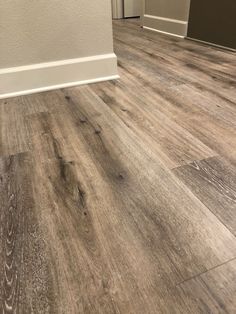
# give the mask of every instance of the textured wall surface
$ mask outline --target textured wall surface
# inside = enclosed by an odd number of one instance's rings
[[[157,16],[174,19],[186,21],[188,20],[189,8],[190,4],[190,0],[146,0],[145,5],[145,14]]]
[[[23,65],[83,57],[109,53],[113,52],[112,41],[111,10],[111,0],[69,0],[65,1],[59,0],[5,0],[0,2],[0,68],[5,68]]]

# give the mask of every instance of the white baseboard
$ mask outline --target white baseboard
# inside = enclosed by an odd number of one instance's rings
[[[88,57],[73,59],[56,61],[52,62],[23,66],[10,68],[0,69],[0,99],[17,96],[67,87],[119,78],[117,70],[117,59],[115,53]]]
[[[152,28],[145,26],[143,26],[143,28],[149,30],[164,34],[180,38],[185,38],[185,36],[183,36],[167,32]]]
[[[158,31],[158,32],[183,38],[187,35],[187,32],[188,22],[186,21],[179,20],[167,18],[163,17],[144,14],[143,19],[143,27],[147,29]]]

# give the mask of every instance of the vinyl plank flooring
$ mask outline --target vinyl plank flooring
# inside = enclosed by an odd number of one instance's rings
[[[169,84],[173,81],[173,85],[190,84],[204,88],[206,88],[213,93],[217,91],[220,96],[235,104],[235,100],[236,94],[235,90],[236,86],[235,79],[226,75],[220,75],[211,69],[207,70],[207,66],[201,66],[198,64],[194,63],[189,60],[189,63],[179,62],[172,58],[168,60],[164,53],[161,56],[150,53],[146,54],[142,51],[145,50],[145,46],[143,46],[143,50],[137,50],[134,44],[133,47],[124,40],[120,39],[120,35],[117,40],[117,44],[115,46],[115,50],[120,57],[120,62],[133,68],[133,73],[139,74],[145,81],[150,82],[155,86],[160,80]]]
[[[236,143],[236,129],[232,127],[227,126],[226,124],[222,123],[223,121],[213,119],[210,117],[202,117],[200,118],[196,116],[190,119],[180,122],[182,126],[189,130],[190,133],[198,138],[200,138],[202,142],[220,155],[224,157],[235,166],[236,164],[236,149],[235,151]]]
[[[218,57],[211,58],[211,64],[209,60],[206,61],[201,59],[201,55],[196,51],[194,55],[194,44],[192,47],[193,56],[186,55],[184,50],[177,52],[173,49],[173,45],[168,44],[163,46],[162,41],[158,42],[160,39],[151,43],[145,42],[145,39],[136,32],[131,37],[129,33],[123,34],[123,31],[115,31],[115,49],[120,56],[120,60],[134,65],[139,61],[139,67],[135,70],[141,69],[144,65],[146,68],[145,73],[153,74],[158,70],[158,78],[168,79],[169,78],[175,79],[176,81],[189,83],[197,83],[205,86],[204,82],[207,80],[207,86],[211,91],[215,91],[218,85],[218,92],[231,100],[235,102],[236,93],[235,90],[235,59],[231,67],[228,65],[228,71],[224,72],[225,65],[221,67],[221,63],[226,60]],[[152,75],[153,83],[155,82],[156,77]]]
[[[60,159],[63,154],[67,158],[71,159],[75,158],[72,147],[74,145],[79,145],[78,138],[73,138],[71,133],[69,133],[70,127],[69,123],[65,124],[65,116],[59,112],[54,114],[47,112],[36,114],[27,116],[26,120],[28,125],[28,129],[30,134],[31,140],[31,152],[39,162],[43,162],[48,161],[52,159]],[[65,131],[65,126],[69,128]]]
[[[185,84],[183,85],[166,87],[166,84],[160,83],[152,85],[151,80],[148,83],[140,76],[135,75],[129,65],[122,65],[121,73],[123,78],[122,89],[126,89],[130,93],[135,93],[147,103],[151,107],[153,112],[160,111],[180,126],[185,129],[193,136],[199,140],[217,154],[221,154],[235,164],[236,158],[236,145],[235,110],[235,106],[229,102],[218,98],[218,103],[214,102],[214,98],[211,93],[206,96],[200,95],[192,90],[193,89]],[[200,101],[201,97],[204,100]]]
[[[27,129],[26,124],[25,126],[24,116],[19,114],[15,106],[8,105],[8,102],[4,101],[1,101],[0,106],[0,156],[6,156],[16,154],[22,152],[28,151],[30,144],[30,140],[28,136]]]
[[[170,175],[170,173],[163,165],[153,152],[148,150],[145,144],[144,148],[138,145],[135,149],[136,141],[140,145],[138,136],[128,127],[118,119],[116,115],[112,113],[106,105],[95,94],[91,93],[90,88],[77,88],[66,91],[67,98],[69,96],[67,109],[69,110],[69,115],[74,118],[74,123],[79,126],[79,134],[85,132],[85,139],[82,138],[85,145],[93,152],[89,153],[97,160],[98,154],[103,147],[100,147],[99,142],[103,140],[106,144],[104,148],[109,147],[109,154],[114,154],[114,159],[116,155],[122,160],[126,160],[125,155],[129,156],[129,154],[133,156],[132,151],[136,151],[143,150],[143,154],[141,153],[134,157],[137,159],[133,166],[129,165],[127,169],[128,160],[127,159],[125,169],[124,173],[128,173],[134,166],[135,175],[137,173],[136,164],[138,162],[142,163],[142,155],[152,162],[152,158],[154,158],[154,166],[158,162],[157,174],[161,171],[166,171],[166,176]],[[81,123],[81,118],[88,122],[86,123]],[[121,174],[123,169],[119,166],[117,172],[121,168]],[[98,135],[98,143],[95,136],[94,135]],[[94,145],[97,149],[92,149]],[[104,171],[104,175],[108,172]],[[76,131],[74,128],[72,132]],[[104,164],[99,162],[98,164]],[[109,119],[108,116],[108,111],[109,113]],[[171,177],[172,182],[173,177]],[[143,181],[142,184],[144,186]]]
[[[206,115],[215,120],[225,124],[230,128],[235,128],[236,122],[235,103],[230,101],[227,99],[221,96],[214,91],[211,91],[208,89],[199,85],[200,84],[188,85],[186,84],[181,86],[176,87],[175,91],[173,93],[174,97],[181,99],[186,102],[190,103],[193,107],[197,108],[199,112]],[[182,98],[184,94],[184,99]]]
[[[27,124],[28,116],[32,116],[38,114],[46,117],[46,113],[59,112],[63,110],[63,106],[61,106],[60,97],[58,100],[58,93],[55,91],[51,93],[42,93],[23,96],[11,98],[4,100],[0,100],[0,156],[6,156],[29,151],[32,144],[32,139],[29,128],[29,125]],[[43,133],[43,130],[40,131]],[[48,105],[50,102],[50,106]]]
[[[196,161],[188,165],[174,169],[174,174],[183,181],[186,185],[229,229],[236,235],[236,174],[235,167],[228,163],[221,157],[214,157],[200,161]]]
[[[167,167],[171,168],[188,163],[194,160],[206,158],[215,155],[215,152],[210,149],[195,137],[190,134],[186,129],[182,128],[175,122],[162,113],[162,112],[148,102],[134,91],[127,91],[124,82],[114,84],[110,82],[107,83],[97,84],[91,87],[96,93],[129,127],[154,148],[155,148],[160,159],[165,163]]]
[[[19,154],[0,158],[0,240],[0,313],[49,313],[50,301],[50,297],[53,291],[51,285],[51,281],[48,260],[48,256],[45,245],[43,234],[39,227],[37,216],[37,206],[34,201],[32,194],[32,161],[28,153],[21,153]]]
[[[86,86],[65,90],[60,100],[65,103],[63,136],[73,138],[73,152],[70,159],[63,154],[67,148],[61,144],[60,135],[57,135],[57,149],[54,157],[40,165],[35,185],[35,198],[44,219],[42,223],[47,230],[47,243],[54,243],[54,249],[51,257],[54,271],[51,277],[56,278],[60,296],[59,313],[63,303],[67,313],[85,312],[94,313],[145,313],[166,312],[165,303],[169,303],[169,309],[176,309],[176,313],[187,312],[191,305],[174,287],[177,283],[228,260],[236,256],[236,240],[230,233],[192,194],[184,192],[183,187],[162,164],[153,152],[142,145],[137,136]],[[47,130],[49,137],[54,137],[56,133],[49,120],[40,118],[41,123],[48,124]],[[52,113],[54,121],[59,121],[61,113]],[[80,296],[78,302],[66,303],[69,298],[74,299]]]
[[[200,313],[236,313],[236,297],[235,299],[236,291],[236,261],[234,260],[221,266],[214,269],[203,274],[198,277],[188,281],[180,285],[179,288],[187,294],[190,298],[195,300],[195,304],[197,304],[200,311]]]
[[[117,21],[113,21],[114,29],[114,33],[123,32],[123,39],[125,36],[129,36],[129,40],[136,39],[138,44],[140,40],[148,41],[149,44],[146,44],[146,46],[151,47],[153,46],[155,51],[164,51],[162,50],[164,47],[166,55],[172,55],[173,57],[177,56],[181,58],[180,54],[186,53],[196,57],[198,56],[198,59],[208,61],[210,64],[215,58],[221,64],[226,64],[229,66],[235,64],[235,53],[214,47],[204,44],[198,43],[194,41],[190,40],[183,40],[172,36],[168,36],[160,33],[156,34],[155,32],[140,28],[138,24],[133,22],[129,19],[127,20]]]
[[[173,110],[184,111],[184,113],[192,112],[201,112],[227,122],[235,127],[235,102],[220,94],[216,89],[212,90],[207,87],[207,80],[204,86],[196,82],[191,84],[183,83],[177,83],[172,80],[165,82],[162,78],[157,82],[154,81],[150,75],[146,76],[142,75],[142,71],[138,70],[138,63],[136,67],[133,60],[134,66],[129,62],[124,62],[119,59],[119,70],[123,79],[122,80],[123,85],[122,88],[129,88],[130,92],[137,90],[136,95],[143,95],[145,100],[148,94],[149,97],[157,101],[157,106],[165,101],[171,102],[167,108],[171,106],[172,110],[169,114],[173,116]],[[166,104],[160,109],[165,110]],[[158,78],[160,74],[156,72]],[[179,79],[183,81],[182,77]]]

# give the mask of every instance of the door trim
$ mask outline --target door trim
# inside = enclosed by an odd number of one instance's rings
[[[112,0],[112,18],[115,19],[122,19],[124,17],[123,8],[123,0]]]

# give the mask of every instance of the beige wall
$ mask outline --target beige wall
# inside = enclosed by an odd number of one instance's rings
[[[145,14],[147,14],[157,16],[174,19],[186,21],[188,20],[189,8],[190,4],[190,0],[146,0],[145,9]]]
[[[162,32],[182,37],[186,36],[187,32],[188,20],[190,4],[190,0],[143,0],[144,6],[144,15],[142,20],[143,26],[149,28]]]
[[[69,0],[65,1],[59,0],[5,0],[0,2],[0,69],[31,64],[90,56],[110,53],[113,51],[112,38],[111,13],[111,0]]]

